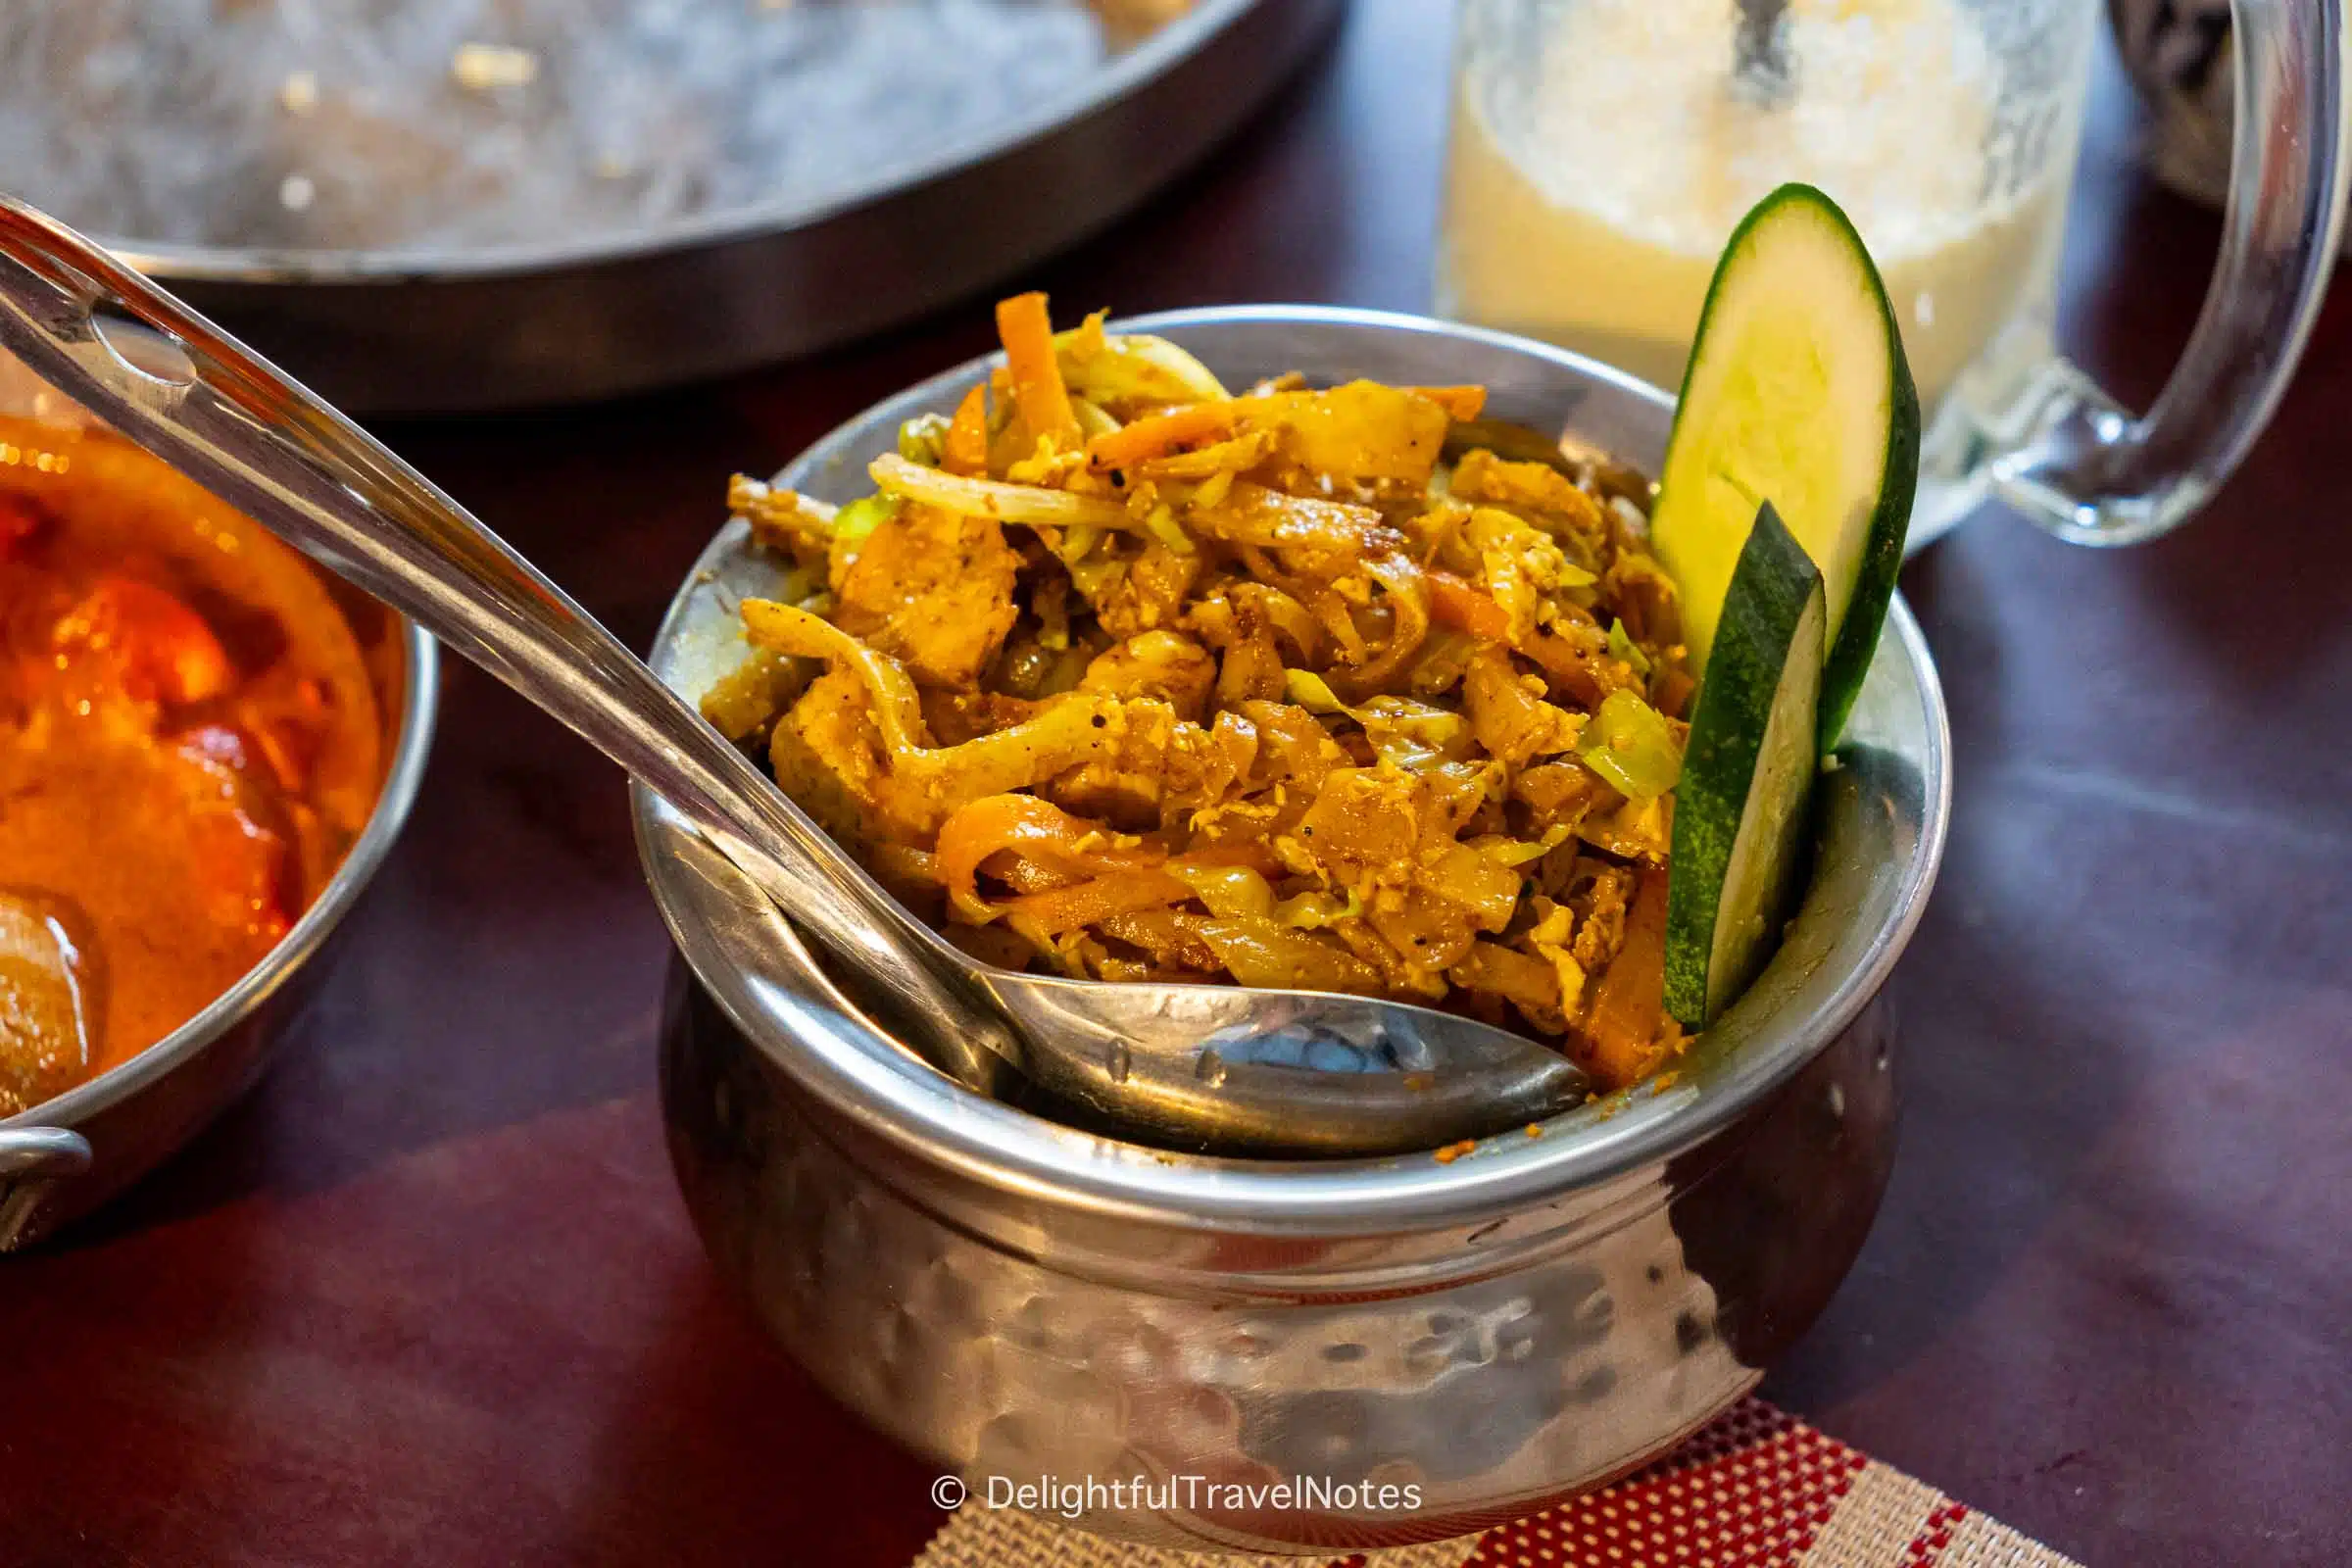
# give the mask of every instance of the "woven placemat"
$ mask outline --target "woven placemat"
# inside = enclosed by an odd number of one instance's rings
[[[1331,1558],[1328,1568],[2079,1568],[2070,1559],[1752,1397],[1740,1404],[1664,1460],[1603,1491],[1476,1537]],[[974,1500],[956,1513],[916,1559],[913,1568],[1295,1568],[1302,1559],[1185,1553],[1116,1543]]]

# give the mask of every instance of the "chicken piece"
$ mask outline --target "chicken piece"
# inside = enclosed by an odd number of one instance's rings
[[[0,1119],[17,1114],[56,1097],[78,1082],[88,1068],[95,1035],[86,1011],[79,955],[59,920],[33,901],[0,894]]]
[[[1434,975],[1464,959],[1479,932],[1494,935],[1505,931],[1515,912],[1523,879],[1515,863],[1483,846],[1458,842],[1442,829],[1458,818],[1455,808],[1446,808],[1425,830],[1411,867],[1410,882],[1400,897],[1384,893],[1368,901],[1365,919],[1411,968]]]
[[[1180,553],[1154,538],[1106,591],[1088,595],[1102,628],[1114,637],[1129,639],[1149,630],[1176,625],[1183,613],[1183,604],[1202,570],[1203,561],[1200,553]]]
[[[1039,794],[1075,814],[1101,819],[1121,831],[1142,832],[1186,826],[1200,813],[1226,802],[1245,788],[1259,746],[1256,728],[1237,713],[1223,712],[1207,727],[1178,718],[1172,706],[1155,698],[1117,700],[1095,694],[1079,694],[1096,707],[1098,754],[1036,786]]]
[[[974,799],[1028,789],[1115,755],[1128,734],[1118,703],[1076,693],[1039,706],[1032,717],[954,746],[934,747],[926,730],[894,752],[873,715],[871,687],[852,668],[836,668],[817,678],[778,723],[770,743],[770,760],[780,785],[831,834],[870,858],[872,846],[889,843],[929,850],[946,818]],[[1164,705],[1128,705],[1158,709],[1161,721],[1173,721]]]
[[[98,682],[136,701],[187,705],[217,697],[229,688],[235,673],[225,650],[202,617],[167,590],[134,578],[111,575],[102,578],[57,621],[51,632],[52,649],[65,661],[87,663]]]
[[[294,849],[296,834],[256,745],[238,730],[217,722],[186,731],[174,739],[169,758],[173,787],[186,799],[183,831],[189,865],[216,906],[220,925],[241,927],[261,949],[272,945],[287,932],[301,904]]]
[[[1168,704],[1179,717],[1197,724],[1201,718],[1218,675],[1217,664],[1200,645],[1177,633],[1157,629],[1137,635],[1097,657],[1089,665],[1078,689],[1111,697],[1149,697]]]
[[[882,807],[886,773],[880,733],[872,718],[865,683],[848,669],[833,669],[815,678],[777,723],[770,739],[770,762],[779,786],[831,835],[858,851],[891,836]]]
[[[836,625],[904,662],[919,685],[971,690],[996,658],[1018,615],[1012,597],[1018,561],[997,521],[909,503],[872,531],[837,583]]]

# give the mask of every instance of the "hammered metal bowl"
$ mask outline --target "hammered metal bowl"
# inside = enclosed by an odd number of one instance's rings
[[[1664,1081],[1479,1147],[1465,1157],[1277,1163],[1182,1156],[1101,1138],[967,1093],[895,1044],[815,1007],[838,982],[800,961],[784,919],[647,792],[633,803],[647,876],[680,949],[662,1033],[662,1099],[680,1185],[713,1259],[780,1343],[846,1405],[969,1484],[976,1506],[1022,1481],[1202,1480],[1089,1508],[1073,1522],[1099,1532],[1186,1548],[1316,1553],[1459,1535],[1598,1486],[1660,1453],[1739,1398],[1821,1310],[1860,1249],[1890,1169],[1896,1110],[1886,977],[1923,910],[1949,814],[1948,742],[1939,690],[1916,624],[1898,601],[1826,792],[1816,879],[1782,951],[1754,988]],[[1280,306],[1178,313],[1132,323],[1175,338],[1235,385],[1281,370],[1424,384],[1486,383],[1496,416],[1573,433],[1654,472],[1672,416],[1663,394],[1570,354],[1499,334],[1379,314]],[[654,652],[665,679],[694,694],[736,654],[729,606],[767,571],[731,524],[681,590]],[[782,482],[835,501],[852,499],[904,417],[950,407],[987,366],[977,361],[903,394],[833,433],[784,472]],[[1208,1484],[1305,1482],[1314,1503],[1347,1487],[1412,1489],[1413,1506],[1242,1507]]]

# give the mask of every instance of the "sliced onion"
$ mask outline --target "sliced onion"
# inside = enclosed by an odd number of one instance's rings
[[[914,464],[892,452],[875,459],[868,471],[882,491],[965,515],[975,515],[1026,526],[1052,526],[1137,530],[1143,525],[1117,501],[1039,486],[1019,485],[949,473]]]

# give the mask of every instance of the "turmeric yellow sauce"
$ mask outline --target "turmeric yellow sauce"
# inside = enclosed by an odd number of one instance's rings
[[[366,822],[381,780],[381,740],[373,687],[354,632],[318,578],[280,544],[156,462],[115,438],[0,417],[0,1116],[27,1108],[157,1042],[237,981],[288,931]]]
[[[1612,1086],[1642,1078],[1679,1042],[1661,1004],[1667,850],[1690,693],[1675,590],[1647,549],[1645,487],[1569,456],[1533,431],[1484,420],[1481,387],[1305,386],[1293,376],[1234,392],[1171,342],[1104,332],[1100,317],[1056,335],[1039,294],[998,307],[1006,363],[949,417],[912,420],[870,471],[877,493],[840,509],[738,476],[729,503],[780,564],[780,588],[741,607],[753,658],[705,695],[704,712],[732,738],[764,747],[780,784],[903,898],[982,959],[1105,980],[1221,981],[1375,994],[1447,1006],[1552,1039]]]

